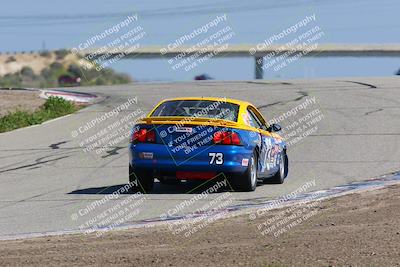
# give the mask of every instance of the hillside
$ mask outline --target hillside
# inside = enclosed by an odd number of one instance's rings
[[[0,54],[0,87],[41,87],[39,88],[54,87],[88,85],[108,85],[129,83],[133,80],[126,74],[117,73],[111,69],[107,68],[101,71],[96,71],[94,68],[86,70],[80,67],[78,61],[81,59],[76,55],[71,53],[67,50],[59,50],[51,52],[38,52],[14,54]],[[65,82],[60,82],[60,77],[63,77]]]

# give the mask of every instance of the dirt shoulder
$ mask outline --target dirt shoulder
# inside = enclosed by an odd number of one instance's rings
[[[18,109],[31,112],[37,110],[40,106],[44,104],[45,100],[39,97],[40,92],[36,91],[18,90],[0,90],[0,117],[5,116],[8,112],[12,112]]]
[[[400,266],[400,186],[392,186],[384,189],[346,196],[317,203],[309,209],[310,217],[277,237],[272,232],[263,236],[259,230],[265,221],[273,218],[285,210],[269,211],[266,216],[260,216],[252,221],[246,215],[216,222],[187,238],[175,235],[166,227],[109,232],[100,237],[93,235],[72,235],[0,242],[0,265],[19,265],[23,264],[36,265],[106,265],[113,264],[131,266],[303,266]],[[285,215],[290,216],[292,210]]]

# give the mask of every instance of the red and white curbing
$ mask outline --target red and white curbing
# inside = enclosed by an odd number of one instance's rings
[[[87,93],[71,92],[66,91],[48,90],[40,90],[41,92],[40,97],[46,99],[47,99],[52,96],[62,98],[66,100],[78,103],[86,103],[86,104],[95,102],[97,98],[97,96],[92,94]]]

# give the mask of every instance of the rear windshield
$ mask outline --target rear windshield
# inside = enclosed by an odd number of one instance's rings
[[[219,101],[201,100],[172,100],[162,103],[150,116],[154,117],[169,116],[196,117],[203,118],[211,118],[228,120],[237,122],[239,106],[236,104]]]

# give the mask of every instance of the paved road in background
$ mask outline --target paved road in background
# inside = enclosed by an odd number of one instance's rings
[[[318,130],[289,148],[290,174],[284,185],[264,184],[251,193],[232,193],[233,204],[255,203],[286,194],[315,179],[315,185],[309,191],[324,189],[353,181],[363,180],[400,170],[400,81],[397,77],[389,78],[357,78],[309,80],[294,80],[267,82],[216,82],[170,83],[140,83],[119,86],[76,88],[70,89],[99,94],[104,97],[103,101],[82,110],[75,114],[37,126],[0,134],[0,238],[15,235],[77,229],[91,218],[131,196],[125,193],[118,199],[110,200],[99,206],[88,215],[80,216],[79,211],[88,207],[96,200],[100,200],[127,183],[128,171],[127,139],[99,155],[93,151],[84,152],[80,144],[87,136],[80,134],[72,138],[74,131],[131,99],[137,99],[137,104],[132,104],[124,111],[94,126],[88,132],[95,133],[139,109],[147,113],[161,99],[183,96],[214,96],[235,98],[250,101],[260,108],[267,119],[280,115],[314,97],[317,103],[309,106],[295,117],[283,121],[281,126],[286,127],[317,107],[325,117],[317,124]],[[194,194],[187,194],[194,184],[185,184],[178,187],[157,184],[154,192],[148,195],[140,208],[140,213],[128,222],[158,217],[183,201],[192,198]],[[217,192],[205,200],[199,201],[182,213],[187,212],[221,195]]]

